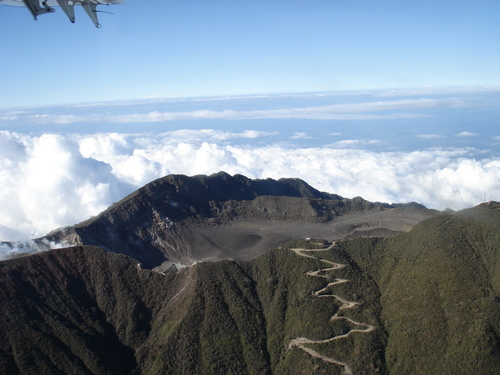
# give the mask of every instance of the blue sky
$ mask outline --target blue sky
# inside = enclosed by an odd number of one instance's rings
[[[0,107],[54,104],[134,98],[152,96],[182,97],[243,94],[284,93],[461,85],[500,85],[500,51],[498,47],[500,6],[499,1],[387,1],[383,0],[289,1],[185,1],[129,0],[127,4],[99,7],[114,14],[100,13],[101,29],[95,29],[81,8],[77,7],[77,22],[71,25],[59,7],[56,14],[41,15],[35,23],[27,10],[20,8],[0,7],[0,54],[4,71],[0,96]]]
[[[0,55],[3,69],[0,98],[0,241],[35,237],[60,226],[71,225],[96,214],[148,182],[170,173],[209,174],[223,170],[256,178],[299,177],[319,189],[347,197],[361,196],[371,201],[394,202],[416,201],[435,209],[463,209],[487,200],[500,200],[500,1],[305,1],[175,1],[129,0],[127,4],[99,8],[115,14],[99,13],[102,28],[97,30],[79,7],[75,24],[71,24],[60,9],[33,21],[27,9],[0,6]]]
[[[378,151],[414,151],[427,148],[446,147],[475,147],[478,154],[498,156],[500,101],[500,86],[454,86],[454,87],[352,91],[319,93],[254,95],[187,98],[149,98],[133,100],[94,102],[14,109],[0,109],[0,130],[40,135],[46,132],[91,134],[96,132],[141,133],[151,135],[183,129],[199,130],[208,129],[237,133],[250,130],[267,134],[264,138],[232,137],[231,143],[254,145],[278,143],[291,148],[304,147],[363,148]]]

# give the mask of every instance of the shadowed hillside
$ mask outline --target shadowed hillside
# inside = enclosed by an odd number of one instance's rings
[[[252,260],[199,263],[174,274],[164,275],[140,268],[135,259],[87,246],[52,251],[0,262],[0,332],[4,338],[0,344],[0,373],[191,374],[340,374],[348,370],[355,374],[495,374],[500,366],[500,231],[500,204],[494,202],[455,213],[444,213],[421,222],[410,232],[388,238],[357,238],[339,241],[329,250],[322,241],[297,240],[271,250]],[[297,251],[292,249],[315,248],[322,251]],[[321,358],[335,359],[336,363]]]

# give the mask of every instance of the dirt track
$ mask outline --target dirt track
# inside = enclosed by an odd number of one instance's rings
[[[366,327],[362,328],[352,329],[345,334],[336,336],[322,340],[313,340],[303,337],[299,337],[291,340],[289,344],[288,348],[298,347],[312,356],[327,362],[339,365],[344,367],[344,374],[349,375],[354,374],[347,364],[339,360],[329,357],[324,356],[316,351],[303,345],[312,344],[323,344],[348,337],[352,333],[356,332],[367,333],[373,331],[375,327],[365,323],[357,322],[349,318],[338,316],[338,314],[341,310],[350,309],[356,307],[359,303],[346,300],[334,294],[322,294],[329,288],[338,284],[349,282],[349,280],[336,278],[335,281],[328,283],[326,287],[320,289],[314,292],[314,296],[321,298],[335,298],[342,303],[338,310],[330,319],[330,321],[341,320],[346,320],[355,326]],[[305,272],[307,276],[327,278],[327,277],[319,274],[322,272],[345,268],[345,265],[337,263],[314,256],[306,254],[306,252],[317,252],[330,250],[334,245],[333,243],[330,247],[323,249],[290,249],[300,256],[306,257],[319,260],[332,266],[318,270]]]

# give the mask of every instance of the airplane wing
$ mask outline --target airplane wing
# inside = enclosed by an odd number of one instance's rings
[[[55,11],[53,6],[59,6],[69,18],[70,22],[75,23],[75,14],[74,9],[75,5],[79,5],[83,7],[89,17],[97,28],[101,26],[98,21],[97,10],[97,5],[124,4],[123,0],[43,0],[45,1],[37,0],[0,0],[0,4],[4,5],[13,6],[26,7],[30,12],[36,21],[38,15],[47,13],[51,13]]]

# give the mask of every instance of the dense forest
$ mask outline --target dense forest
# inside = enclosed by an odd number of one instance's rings
[[[493,202],[455,213],[443,213],[423,221],[407,233],[387,238],[356,238],[334,242],[301,239],[281,245],[252,260],[238,261],[201,262],[170,275],[142,269],[136,260],[95,247],[83,246],[50,251],[0,262],[0,307],[1,315],[0,372],[8,374],[22,373],[59,374],[67,373],[120,374],[339,374],[350,372],[357,374],[450,374],[495,374],[500,365],[500,231],[500,204]],[[309,344],[289,345],[296,338],[308,338]],[[293,249],[310,249],[300,253]]]

